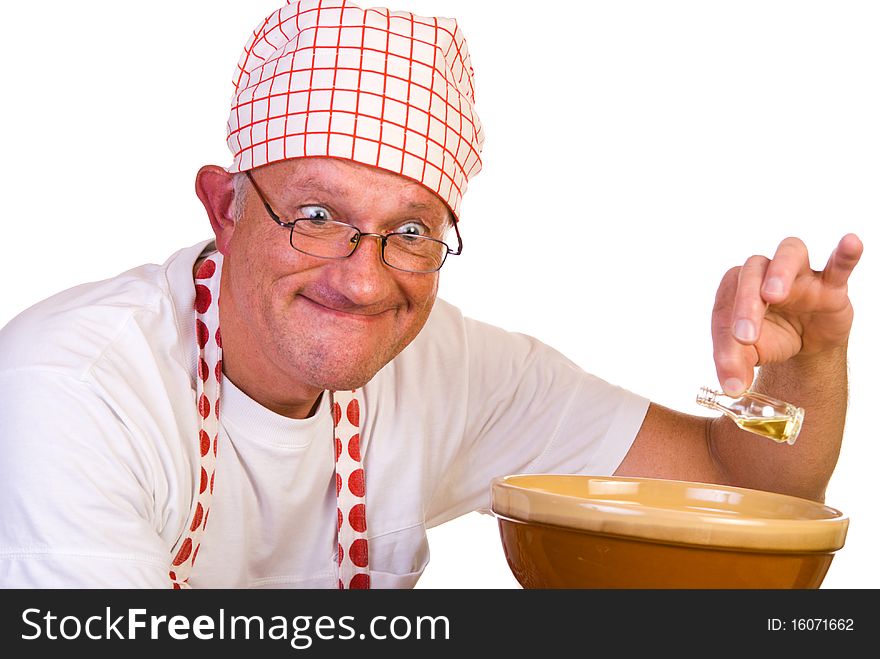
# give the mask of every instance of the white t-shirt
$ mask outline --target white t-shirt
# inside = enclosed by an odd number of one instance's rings
[[[169,570],[199,487],[199,467],[193,266],[210,242],[176,252],[164,265],[145,265],[108,280],[67,290],[25,311],[0,331],[0,587],[170,587]],[[365,386],[361,445],[366,478],[367,523],[372,587],[412,588],[428,563],[427,528],[489,505],[490,480],[499,475],[529,472],[612,473],[623,459],[643,421],[649,401],[590,375],[540,341],[464,318],[457,309],[439,299],[418,338]],[[302,420],[285,418],[265,409],[224,378],[214,499],[190,583],[193,587],[336,587],[336,510],[332,422],[325,393],[315,416]]]

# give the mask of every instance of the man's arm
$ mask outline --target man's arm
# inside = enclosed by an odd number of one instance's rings
[[[725,474],[725,481],[745,486],[781,492],[821,501],[838,458],[847,408],[847,381],[846,348],[809,360],[790,360],[784,364],[762,368],[754,388],[794,402],[806,409],[805,424],[794,445],[778,444],[740,430],[726,417],[717,418],[710,423],[711,441],[710,446]]]
[[[755,366],[762,366],[753,388],[805,408],[805,422],[795,445],[779,444],[739,429],[726,416],[712,419],[682,414],[653,404],[630,450],[615,474],[721,483],[780,492],[821,501],[837,460],[843,433],[847,400],[846,348],[853,315],[845,285],[862,253],[862,243],[853,235],[843,238],[822,272],[810,271],[806,249],[798,239],[783,240],[773,260],[753,256],[743,267],[730,270],[720,285],[713,315],[713,336],[717,374],[727,393],[737,395],[751,385]]]
[[[87,383],[38,368],[0,370],[0,398],[4,406],[0,415],[0,588],[171,588],[168,576],[173,541],[162,537],[159,529],[165,522],[175,526],[164,500],[156,501],[156,489],[174,497],[153,466],[165,456],[128,432],[119,413]]]

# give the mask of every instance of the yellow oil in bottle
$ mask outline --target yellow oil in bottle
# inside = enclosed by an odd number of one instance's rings
[[[767,437],[779,443],[787,442],[791,439],[792,431],[794,425],[793,420],[789,417],[773,416],[775,417],[754,417],[738,418],[734,419],[735,423],[741,428],[748,431]]]
[[[696,399],[697,403],[705,407],[722,412],[743,430],[768,438],[778,443],[794,444],[801,429],[805,413],[804,409],[761,393],[748,391],[737,398],[728,396],[722,392],[713,390],[707,387],[702,387]]]

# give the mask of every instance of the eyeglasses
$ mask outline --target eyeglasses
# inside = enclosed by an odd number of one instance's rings
[[[364,236],[380,239],[382,261],[391,268],[410,273],[428,274],[439,271],[449,254],[460,255],[463,247],[461,237],[454,217],[452,223],[458,242],[458,250],[453,250],[444,242],[431,237],[401,233],[379,234],[362,232],[356,227],[346,223],[315,218],[303,218],[288,222],[281,219],[268,202],[250,172],[245,173],[269,215],[279,226],[290,229],[290,246],[301,253],[320,258],[335,259],[349,258],[355,251]]]

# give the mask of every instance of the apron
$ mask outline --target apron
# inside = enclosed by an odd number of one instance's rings
[[[195,318],[198,349],[196,404],[200,425],[197,441],[200,458],[199,488],[185,530],[176,544],[168,573],[173,589],[191,589],[188,582],[208,520],[212,500],[217,453],[220,407],[220,384],[222,380],[222,343],[219,322],[219,295],[223,256],[215,251],[199,264],[195,276]],[[339,588],[369,588],[368,543],[366,533],[365,480],[360,451],[360,411],[363,399],[361,390],[344,392],[330,392],[330,408],[333,419],[335,454],[335,477],[337,500],[337,559]]]

